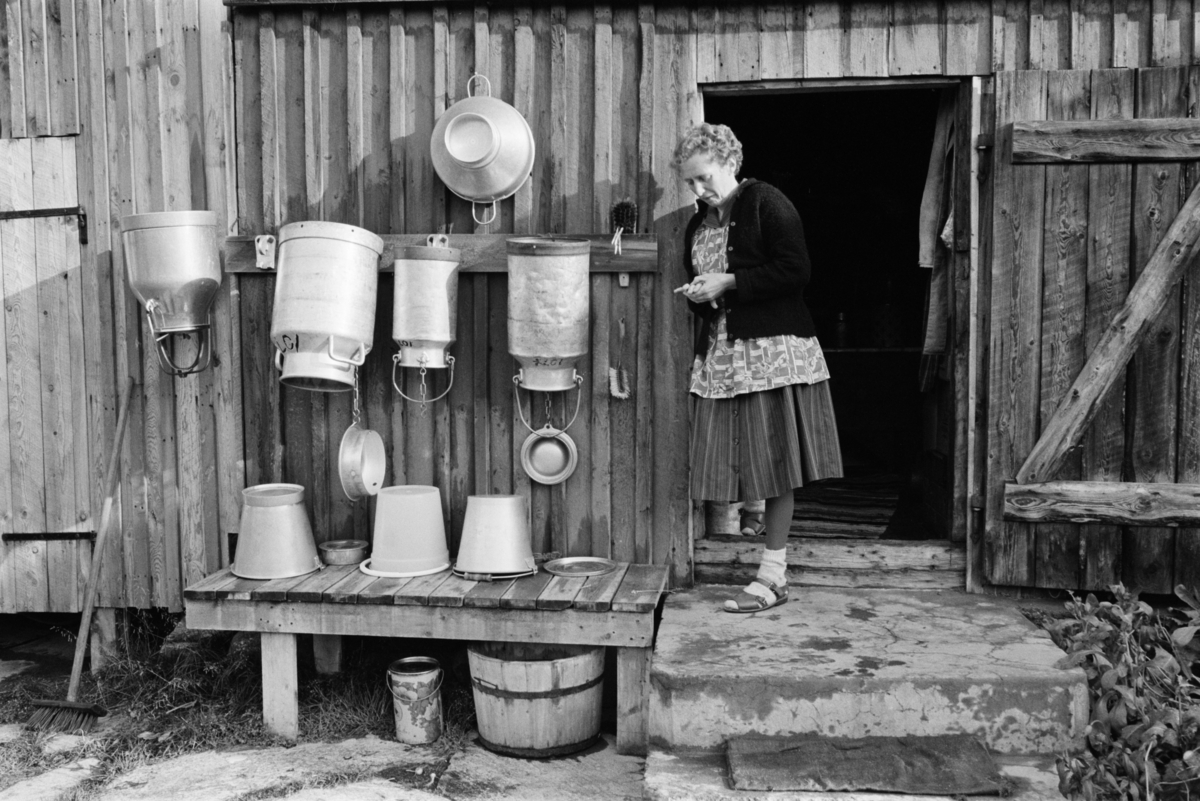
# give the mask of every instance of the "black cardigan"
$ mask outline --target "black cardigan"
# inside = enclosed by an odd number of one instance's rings
[[[727,253],[728,269],[735,279],[735,287],[719,298],[726,308],[728,336],[734,340],[791,334],[801,337],[815,336],[814,322],[803,298],[811,270],[801,220],[794,206],[783,193],[769,184],[750,178],[734,199],[730,212]],[[692,310],[703,320],[695,344],[696,355],[702,355],[707,351],[710,325],[717,311],[709,304],[689,301]],[[684,265],[690,281],[696,274],[692,259],[693,237],[707,214],[708,206],[700,201],[700,209],[689,222],[685,232]]]

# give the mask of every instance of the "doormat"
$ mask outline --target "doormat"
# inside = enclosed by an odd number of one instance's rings
[[[1009,788],[986,747],[970,735],[844,738],[813,735],[779,736],[748,735],[728,739],[727,756],[733,788],[737,790],[772,791],[870,791],[940,795],[1008,795]]]

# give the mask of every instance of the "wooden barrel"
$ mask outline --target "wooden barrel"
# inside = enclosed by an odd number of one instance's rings
[[[502,754],[525,757],[551,757],[573,753],[591,746],[599,738],[604,660],[604,648],[596,646],[547,646],[518,643],[478,643],[468,649],[480,743],[487,748]]]

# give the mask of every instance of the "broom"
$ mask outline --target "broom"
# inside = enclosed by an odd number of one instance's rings
[[[78,632],[71,675],[66,700],[33,700],[33,705],[36,709],[26,724],[26,728],[43,731],[53,731],[84,734],[94,727],[98,718],[107,715],[107,710],[98,705],[76,702],[89,633],[103,551],[111,526],[113,499],[115,493],[120,450],[127,421],[127,412],[134,379],[129,377],[122,391],[117,427],[105,474],[105,499],[103,505],[100,525],[94,545],[80,625]]]

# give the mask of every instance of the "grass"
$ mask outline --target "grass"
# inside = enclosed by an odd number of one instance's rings
[[[91,798],[114,778],[138,767],[194,752],[242,746],[263,747],[284,744],[264,731],[261,714],[261,663],[256,634],[235,639],[211,633],[162,649],[164,639],[180,616],[155,613],[143,615],[133,627],[126,651],[95,675],[85,673],[79,700],[104,705],[110,716],[101,737],[90,739],[85,747],[58,754],[42,753],[46,735],[32,732],[0,747],[0,790],[30,776],[85,756],[101,760],[92,778],[67,798],[77,801]],[[444,734],[428,748],[430,765],[448,764],[450,755],[463,747],[475,723],[472,690],[454,669],[461,646],[429,640],[415,641],[345,638],[342,674],[317,676],[310,662],[300,661],[300,742],[328,742],[373,735],[393,740],[392,698],[384,682],[389,661],[416,653],[433,656],[448,668],[442,690]],[[67,676],[47,677],[21,674],[0,684],[0,723],[22,723],[33,713],[33,700],[66,698]],[[332,786],[365,777],[351,770],[303,780],[302,786]],[[251,794],[241,801],[269,797]]]

